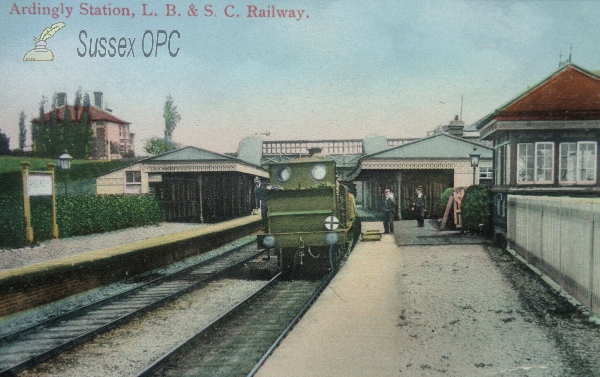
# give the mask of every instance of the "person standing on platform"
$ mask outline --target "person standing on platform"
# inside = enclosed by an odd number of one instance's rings
[[[268,208],[268,200],[269,190],[271,190],[271,186],[266,182],[261,181],[259,177],[255,177],[254,182],[255,185],[254,189],[256,212],[260,211],[265,232],[268,232],[268,220],[267,216]]]
[[[381,204],[381,209],[383,220],[384,234],[393,234],[394,230],[394,226],[393,221],[395,216],[395,212],[396,204],[394,200],[394,194],[387,187],[384,191],[384,197]]]
[[[424,225],[425,200],[424,194],[423,194],[421,186],[418,186],[416,192],[413,202],[412,210],[414,211],[417,221],[419,227],[423,227]]]

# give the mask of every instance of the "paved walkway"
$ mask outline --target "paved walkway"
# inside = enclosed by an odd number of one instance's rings
[[[401,347],[402,337],[397,323],[401,305],[398,295],[400,280],[399,272],[402,267],[402,257],[391,235],[384,235],[379,242],[359,242],[350,258],[314,305],[259,371],[257,377],[302,376],[396,376],[398,371],[398,351]],[[372,229],[372,223],[365,223],[366,227]],[[367,303],[378,303],[375,305],[364,305]],[[381,289],[387,285],[391,289]]]
[[[59,259],[88,252],[107,248],[186,231],[211,225],[191,223],[165,223],[154,225],[123,229],[109,232],[44,241],[40,244],[16,249],[0,250],[0,271],[32,265],[38,263]]]

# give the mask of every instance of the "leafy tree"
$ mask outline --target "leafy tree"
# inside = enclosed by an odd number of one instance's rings
[[[144,149],[147,153],[154,154],[154,155],[164,153],[178,148],[179,145],[170,141],[157,137],[152,137],[151,139],[147,140],[145,144]]]
[[[80,88],[75,95],[75,102],[72,107],[68,105],[64,107],[62,121],[58,117],[59,111],[57,107],[57,95],[53,96],[49,121],[44,117],[46,100],[43,96],[40,105],[40,115],[32,124],[32,138],[35,155],[39,157],[46,157],[55,158],[66,150],[75,158],[82,159],[88,159],[92,149],[92,138],[93,138],[89,113],[90,105],[90,99],[87,93],[82,96]]]
[[[26,131],[25,121],[26,115],[25,117],[24,111],[21,111],[19,118],[19,148],[22,152],[24,150],[26,141],[27,129]]]
[[[163,116],[165,120],[165,124],[164,139],[167,142],[171,142],[173,132],[180,121],[181,120],[181,116],[177,108],[174,104],[173,98],[169,95],[168,95],[165,103]]]
[[[10,140],[5,133],[1,132],[1,129],[0,131],[0,155],[5,155],[10,154]]]
[[[32,121],[32,147],[34,155],[39,157],[46,156],[46,151],[45,149],[46,145],[47,131],[47,127],[44,116],[45,112],[45,105],[47,102],[46,96],[42,96],[39,107],[39,116],[36,120]]]

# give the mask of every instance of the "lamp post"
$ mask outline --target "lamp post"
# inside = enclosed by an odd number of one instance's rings
[[[66,151],[58,157],[58,162],[57,164],[60,170],[68,171],[70,169],[72,157]],[[65,178],[65,196],[68,195],[67,185],[68,175]]]
[[[477,184],[476,183],[476,170],[478,166],[480,157],[481,154],[477,152],[477,147],[472,150],[474,151],[469,154],[470,158],[470,162],[473,169],[473,185]]]

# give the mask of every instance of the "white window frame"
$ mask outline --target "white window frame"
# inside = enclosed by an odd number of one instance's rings
[[[535,142],[535,184],[554,184],[554,142]],[[543,179],[544,172],[549,172],[550,174],[549,179]],[[549,152],[542,155],[539,154],[549,150]],[[542,174],[540,174],[540,170],[544,170]]]
[[[581,141],[577,143],[577,154],[576,183],[586,185],[591,184],[595,184],[597,180],[597,143],[589,141]],[[592,147],[593,153],[591,157],[584,161],[585,153],[582,147]],[[591,179],[583,179],[582,175],[583,171],[591,173]]]
[[[533,184],[535,179],[535,143],[517,143],[517,184]],[[530,161],[533,161],[533,166],[530,168],[526,167]],[[522,171],[525,171],[524,177],[527,179],[524,180],[521,179],[522,175]],[[527,173],[527,170],[531,170],[530,174]],[[526,160],[522,160],[522,156],[524,156]],[[527,150],[523,151],[524,147]],[[527,178],[531,178],[530,180]]]
[[[142,184],[141,171],[137,170],[130,170],[124,172],[124,194],[141,194],[141,188]],[[138,173],[139,181],[136,180],[135,173]],[[133,179],[130,181],[130,173]]]
[[[530,143],[517,143],[517,184],[554,184],[554,142],[532,142]],[[543,179],[544,172],[549,173],[548,179]],[[522,172],[525,170],[524,175]],[[542,169],[542,175],[540,172]],[[546,153],[542,152],[549,151]]]
[[[559,183],[564,184],[575,184],[577,176],[577,142],[565,142],[559,144]],[[565,179],[563,179],[563,171],[566,171],[566,175]],[[568,147],[571,150],[567,150]]]

